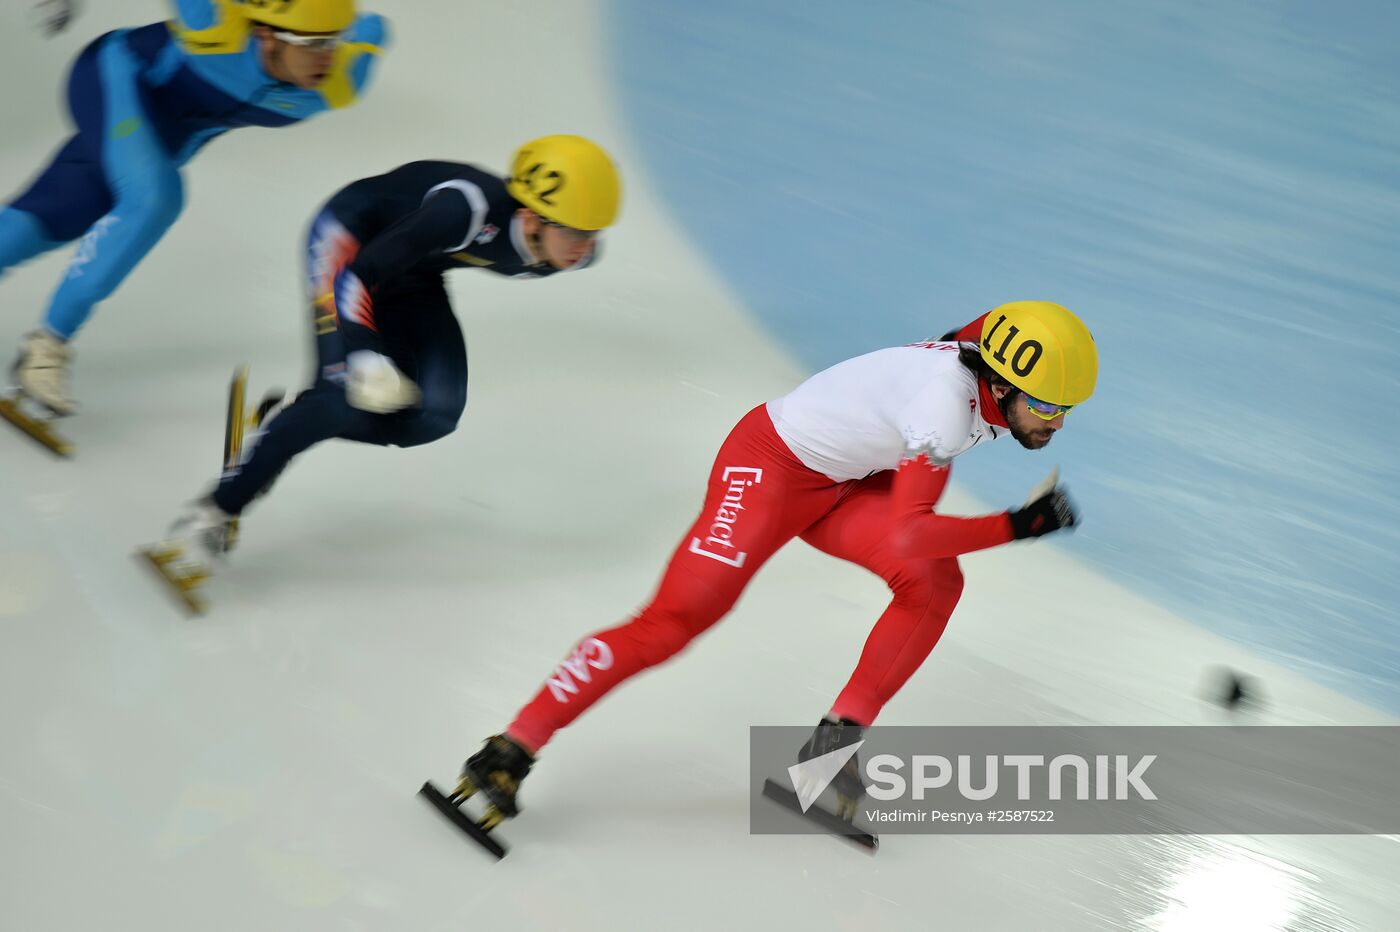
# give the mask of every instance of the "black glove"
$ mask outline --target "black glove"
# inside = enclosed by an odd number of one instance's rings
[[[1009,512],[1014,538],[1018,540],[1037,537],[1062,529],[1074,526],[1078,519],[1072,504],[1065,491],[1057,487],[1058,469],[1056,469],[1046,481],[1034,491],[1024,507]]]

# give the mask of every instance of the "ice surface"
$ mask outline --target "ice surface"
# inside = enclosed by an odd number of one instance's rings
[[[361,106],[288,131],[242,131],[217,142],[188,171],[190,206],[180,225],[96,318],[77,344],[78,460],[57,463],[10,431],[0,432],[0,921],[5,929],[621,929],[674,928],[1241,929],[1391,928],[1400,853],[1393,838],[892,838],[873,859],[826,839],[748,835],[747,726],[815,721],[843,682],[885,595],[874,578],[796,545],[767,567],[732,616],[679,660],[623,688],[549,747],[524,792],[525,814],[501,832],[515,850],[495,864],[414,798],[424,777],[448,781],[481,737],[500,728],[578,636],[622,618],[647,596],[667,552],[693,515],[714,448],[740,414],[802,378],[798,366],[756,328],[668,217],[609,101],[600,3],[455,4],[439,0],[384,0],[397,37],[375,89]],[[341,183],[419,157],[455,157],[501,169],[517,141],[552,131],[586,132],[614,150],[628,180],[624,219],[597,270],[538,283],[461,273],[450,284],[468,337],[473,378],[467,414],[455,436],[412,452],[329,444],[301,459],[244,522],[242,543],[204,621],[187,621],[132,556],[217,469],[224,387],[235,364],[251,363],[255,390],[304,380],[309,340],[299,292],[299,244],[314,208]],[[1198,695],[1210,668],[1224,663],[1262,679],[1270,704],[1250,721],[1360,723],[1390,721],[1148,604],[1041,542],[967,558],[968,591],[942,645],[881,719],[889,723],[1218,722],[1225,716]],[[0,175],[17,185],[60,138],[55,89],[83,36],[150,17],[152,4],[112,0],[48,44],[19,29],[22,10],[4,12]],[[0,344],[11,345],[33,322],[62,265],[51,256],[5,279]]]

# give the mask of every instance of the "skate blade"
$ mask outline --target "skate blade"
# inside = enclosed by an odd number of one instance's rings
[[[52,429],[51,422],[54,418],[33,415],[23,409],[21,395],[0,396],[0,416],[56,455],[62,457],[71,457],[75,451],[75,446]]]
[[[244,438],[248,419],[245,409],[247,385],[249,374],[249,366],[243,365],[236,369],[230,384],[226,417],[223,466],[225,471],[231,470],[240,465]]]
[[[189,576],[178,575],[171,570],[171,564],[175,561],[170,552],[157,546],[138,549],[138,555],[153,569],[166,585],[169,590],[179,599],[191,614],[201,616],[207,612],[208,604],[199,593],[197,589],[209,578],[204,574]]]
[[[241,364],[235,371],[230,384],[226,416],[222,469],[225,475],[241,464],[244,439],[247,431],[257,426],[245,409],[249,367]],[[237,546],[239,533],[238,518],[234,517],[230,523],[226,544],[226,551],[230,552]]]
[[[504,858],[508,850],[491,836],[490,832],[502,819],[498,812],[492,807],[482,821],[491,827],[486,828],[474,821],[460,810],[460,805],[470,793],[463,795],[460,789],[449,798],[440,791],[430,782],[425,782],[419,792],[431,805],[469,837],[499,859]]]
[[[764,796],[801,817],[819,826],[828,833],[845,839],[873,853],[878,850],[879,837],[854,825],[853,822],[816,805],[811,806],[804,812],[795,793],[784,788],[769,778],[764,784],[763,791]]]

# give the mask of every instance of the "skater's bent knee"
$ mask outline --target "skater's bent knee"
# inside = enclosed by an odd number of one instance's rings
[[[425,409],[414,413],[406,419],[395,441],[395,446],[408,447],[422,445],[441,439],[452,433],[456,428],[460,413],[447,413]]]
[[[137,226],[149,235],[157,235],[174,223],[183,210],[185,202],[183,185],[177,170],[169,166],[152,166],[149,171],[131,182],[128,188],[122,191],[114,212],[119,215],[124,214]]]
[[[659,664],[683,650],[693,639],[716,622],[719,616],[691,611],[658,611],[650,606],[634,621],[623,629],[626,636],[634,641],[637,656],[648,666]]]
[[[962,593],[964,578],[956,559],[905,561],[884,576],[896,600],[911,603],[925,604],[937,597],[957,599]]]

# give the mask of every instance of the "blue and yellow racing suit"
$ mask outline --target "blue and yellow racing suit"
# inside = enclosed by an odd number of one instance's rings
[[[235,0],[175,0],[174,20],[107,33],[90,44],[75,61],[68,82],[68,103],[77,130],[38,178],[0,213],[0,272],[82,236],[82,241],[46,314],[44,326],[66,340],[82,326],[96,304],[111,294],[172,225],[183,208],[183,184],[178,170],[207,142],[228,130],[245,126],[281,127],[352,104],[364,90],[387,37],[385,23],[377,14],[362,14],[342,38],[331,74],[314,91],[277,81],[263,69],[259,44]]]

